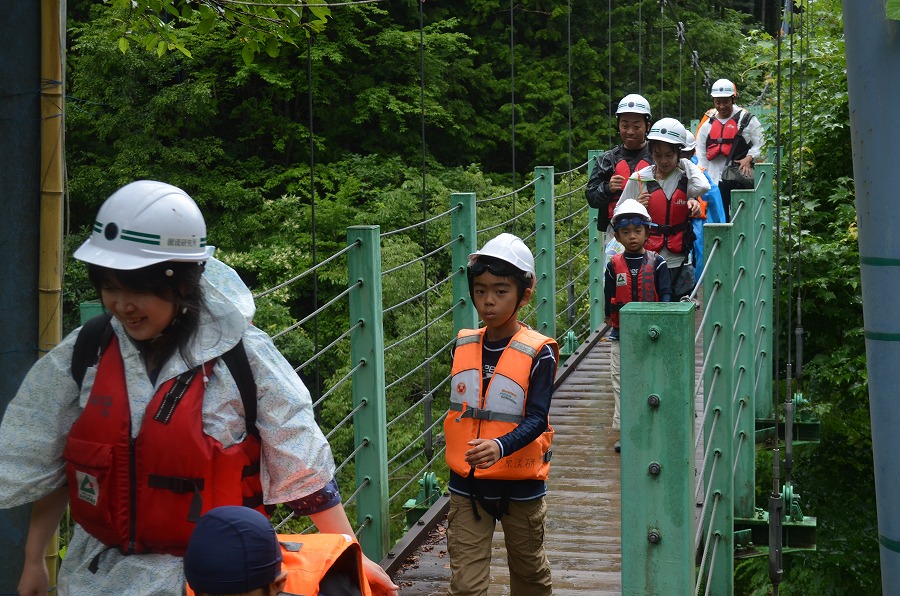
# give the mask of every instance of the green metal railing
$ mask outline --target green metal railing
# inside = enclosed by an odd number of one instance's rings
[[[557,174],[552,167],[537,167],[532,180],[511,193],[480,199],[473,193],[453,193],[446,208],[409,227],[383,231],[378,225],[349,227],[347,245],[312,269],[256,295],[259,302],[288,291],[291,284],[317,276],[331,280],[345,272],[345,289],[318,298],[326,303],[300,319],[276,331],[257,320],[281,345],[290,346],[298,333],[308,341],[312,326],[327,313],[346,312],[348,328],[328,334],[319,329],[319,343],[326,347],[302,355],[297,371],[308,381],[317,374],[320,383],[308,382],[322,427],[338,459],[338,480],[363,550],[372,560],[381,560],[415,510],[423,509],[416,500],[430,498],[422,482],[445,484],[448,477],[443,457],[443,420],[448,407],[450,361],[449,350],[458,329],[478,327],[478,316],[470,300],[465,273],[468,255],[501,231],[520,235],[534,252],[538,282],[533,300],[519,315],[527,324],[574,350],[603,320],[594,307],[602,293],[602,263],[594,255],[600,254],[595,216],[583,201],[588,168],[583,164],[574,170]],[[282,510],[273,522],[282,526],[290,516]],[[332,371],[321,372],[330,362]]]
[[[773,193],[773,165],[757,165],[755,189],[732,191],[732,224],[705,224],[703,239],[707,262],[692,301],[675,304],[630,303],[621,310],[622,424],[622,577],[624,594],[704,594],[729,595],[733,593],[734,558],[752,542],[767,543],[767,539],[751,538],[750,526],[767,526],[767,513],[755,507],[755,419],[772,417]],[[705,301],[698,332],[695,327],[698,290],[702,287]],[[784,523],[806,528],[816,525],[812,518],[793,520],[786,514]],[[701,360],[700,385],[695,385],[694,370],[698,352]],[[796,548],[810,547],[809,533],[805,535]],[[753,554],[766,554],[757,548]]]

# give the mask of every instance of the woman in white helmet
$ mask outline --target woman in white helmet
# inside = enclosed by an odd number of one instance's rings
[[[627,94],[619,103],[616,111],[617,127],[622,143],[606,152],[596,162],[585,190],[586,198],[590,206],[599,210],[598,229],[611,237],[611,232],[608,228],[614,209],[629,176],[652,163],[647,144],[647,137],[652,119],[649,100],[638,94]]]
[[[161,182],[137,181],[118,190],[101,205],[91,236],[73,255],[88,264],[89,276],[108,312],[73,332],[32,367],[5,413],[0,432],[0,508],[33,503],[24,566],[17,592],[22,595],[48,594],[46,547],[68,504],[77,523],[59,574],[58,594],[183,595],[185,584],[181,559],[198,514],[220,504],[242,505],[262,510],[266,504],[284,503],[313,519],[320,531],[353,535],[336,486],[332,453],[314,418],[310,394],[267,335],[250,324],[256,307],[249,290],[232,269],[213,258],[202,213],[185,191]],[[398,589],[376,563],[366,560],[367,577],[392,594]],[[242,371],[252,380],[240,381]]]
[[[681,152],[687,144],[686,130],[678,120],[673,118],[663,118],[652,125],[648,138],[654,164],[639,171],[629,178],[618,204],[630,199],[635,199],[646,207],[655,225],[647,242],[647,249],[658,253],[665,258],[671,274],[674,301],[690,293],[693,287],[693,274],[687,258],[692,248],[694,238],[693,229],[690,219],[700,215],[700,204],[696,198],[710,190],[710,186],[702,171],[688,159],[681,158]]]
[[[732,188],[747,188],[742,182],[727,178],[735,178],[735,176],[723,175],[729,166],[733,166],[745,176],[753,177],[753,166],[760,158],[765,141],[763,128],[756,116],[736,105],[737,89],[733,82],[727,79],[719,79],[713,83],[710,94],[715,105],[715,113],[699,127],[696,137],[698,165],[707,171],[712,181],[718,184],[722,197],[726,221],[730,221],[730,198]]]

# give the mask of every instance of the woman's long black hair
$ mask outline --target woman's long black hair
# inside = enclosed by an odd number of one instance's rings
[[[147,360],[160,366],[178,350],[181,356],[190,367],[201,363],[190,363],[188,347],[199,329],[201,313],[206,309],[200,286],[201,276],[204,270],[204,263],[168,261],[133,270],[118,270],[91,264],[87,265],[89,278],[99,295],[103,288],[118,287],[137,293],[151,294],[175,305],[175,318],[170,326],[158,337],[150,340],[136,342]]]

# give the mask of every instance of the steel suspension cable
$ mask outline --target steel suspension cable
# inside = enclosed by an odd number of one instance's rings
[[[509,16],[510,28],[510,87],[511,91],[510,95],[511,99],[511,158],[512,180],[512,187],[516,188],[517,181],[516,160],[516,140],[515,135],[516,123],[515,114],[516,110],[515,93],[515,47],[514,24],[514,0],[510,0]],[[517,225],[515,221],[517,202],[517,194],[513,191],[513,233],[515,234],[517,230]]]
[[[426,176],[427,170],[425,109],[425,54],[424,31],[424,0],[420,0],[418,4],[419,12],[420,56],[420,96],[421,118],[422,172],[422,220],[428,220],[428,209]],[[428,270],[428,258],[424,258],[423,263],[423,286],[425,290],[423,298],[423,316],[425,324],[424,347],[426,358],[425,377],[424,382],[426,389],[430,389],[431,383],[431,367],[427,357],[429,353],[429,341],[430,337],[428,321],[429,313]],[[428,254],[428,244],[427,225],[423,225],[422,230],[422,249],[424,253]]]

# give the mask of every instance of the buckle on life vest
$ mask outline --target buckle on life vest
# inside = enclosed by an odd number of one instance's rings
[[[552,450],[549,450],[543,455],[542,459],[544,463],[549,463],[552,457]]]

